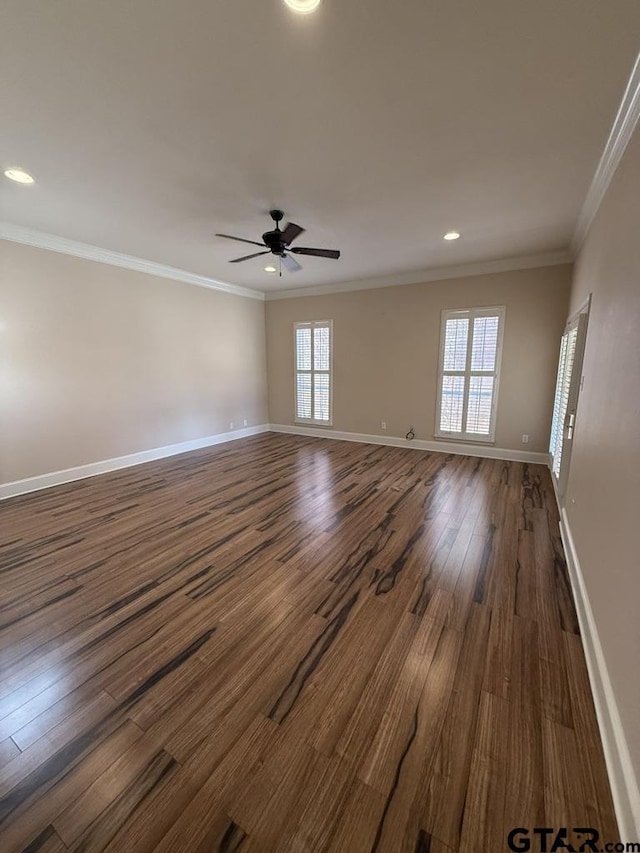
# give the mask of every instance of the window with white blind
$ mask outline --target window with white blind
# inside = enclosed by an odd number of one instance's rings
[[[575,355],[578,328],[577,324],[566,332],[562,337],[556,388],[552,421],[552,426],[549,451],[552,457],[552,470],[557,478],[560,473],[564,440],[564,427],[567,415],[572,374]]]
[[[549,449],[552,460],[552,472],[556,480],[557,490],[562,500],[564,496],[569,466],[582,370],[582,364],[588,319],[589,302],[580,311],[569,320],[561,340],[560,352]]]
[[[330,426],[332,422],[332,320],[294,323],[295,377],[295,422]]]
[[[463,310],[444,310],[442,316],[437,409],[435,437],[490,442],[494,440],[495,430],[495,419],[505,313],[505,306],[478,308]]]

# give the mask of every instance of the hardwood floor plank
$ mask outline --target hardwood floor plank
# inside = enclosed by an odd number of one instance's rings
[[[544,772],[542,738],[542,701],[538,662],[539,652],[537,623],[517,616],[514,619],[513,644],[513,679],[510,697],[505,789],[504,836],[517,826],[545,826],[544,785]]]
[[[355,766],[360,766],[374,738],[389,697],[419,625],[416,617],[405,615],[385,648],[343,728],[335,748],[336,752]],[[331,709],[334,715],[341,714],[341,708]]]
[[[70,713],[97,699],[104,699],[108,705],[116,705],[115,701],[110,701],[110,697],[90,681],[51,705],[55,695],[53,690],[47,690],[35,697],[36,701],[26,703],[11,715],[0,722],[0,726],[12,731],[12,738],[22,752],[61,723],[65,721]],[[45,707],[42,712],[38,713],[41,707]]]
[[[506,785],[507,733],[509,729],[509,704],[506,700],[487,692],[482,692],[468,787],[468,794],[464,812],[459,849],[460,853],[474,853],[479,850],[501,850],[504,845],[504,816]]]
[[[302,810],[308,804],[318,764],[323,758],[308,745],[287,738],[281,741],[264,763],[260,773],[244,793],[243,797],[230,805],[229,811],[235,822],[245,828],[249,836],[247,850],[264,851],[276,849],[282,842],[283,830],[291,814]]]
[[[385,806],[385,797],[365,784],[360,779],[354,778],[347,794],[343,810],[334,827],[332,836],[326,849],[332,853],[343,853],[347,851],[355,853],[367,853],[372,850]]]
[[[294,853],[302,849],[326,850],[335,831],[342,812],[346,806],[349,789],[355,775],[349,765],[334,754],[331,758],[319,757],[316,776],[310,780],[308,797],[304,803],[301,799],[299,808],[290,813],[282,835],[287,839],[284,843],[278,841],[276,849]]]
[[[451,594],[451,606],[447,615],[446,626],[462,632],[465,630],[468,616],[473,604],[473,597],[479,570],[486,544],[485,538],[477,535],[472,535],[454,588]]]
[[[211,837],[211,814],[220,814],[220,827],[225,830],[232,821],[226,815],[227,806],[242,795],[243,787],[252,767],[259,762],[273,734],[275,724],[267,718],[258,715],[227,753],[157,847],[158,853],[166,853],[188,849],[196,849],[207,844]]]
[[[500,607],[492,607],[491,612],[491,620],[485,664],[483,690],[505,699],[509,699],[511,690],[512,674],[512,668],[514,660],[513,645],[514,617],[513,611],[506,610]]]
[[[22,853],[64,853],[67,849],[63,842],[57,834],[52,826],[48,826],[40,833],[28,844],[23,849]]]
[[[148,772],[148,768],[153,765],[164,766],[170,764],[169,757],[151,737],[142,736],[134,744],[99,775],[85,791],[65,808],[53,821],[54,827],[66,845],[70,846],[79,839],[91,824],[144,772]]]
[[[14,741],[11,738],[7,738],[0,742],[0,769],[20,754],[20,750]]]
[[[391,692],[387,698],[381,722],[359,770],[359,776],[367,784],[385,795],[389,794],[394,783],[396,770],[414,722],[420,697],[444,630],[444,624],[424,619],[415,636]]]
[[[537,571],[536,598],[536,619],[539,626],[540,666],[541,688],[544,712],[547,717],[569,728],[573,727],[573,718],[570,698],[563,640],[563,624],[557,596],[557,588],[555,580],[557,565],[552,544],[550,540],[547,514],[545,510],[532,510],[530,514],[533,518],[534,545]]]
[[[51,774],[49,787],[34,772],[35,780],[28,779],[30,785],[26,788],[18,788],[12,802],[13,810],[3,822],[0,835],[3,845],[3,851],[21,850],[25,843],[32,837],[34,827],[46,826],[52,823],[61,811],[82,794],[91,784],[94,778],[98,776],[124,753],[141,737],[142,733],[132,722],[127,720],[111,734],[105,737],[75,765],[61,762],[54,768],[58,771],[56,775]],[[42,769],[48,769],[45,762]]]
[[[152,793],[162,787],[178,770],[178,764],[168,753],[160,750],[117,797],[71,848],[76,851],[100,851],[108,848],[119,831],[132,813],[147,800]]]
[[[134,809],[168,778],[177,771],[178,765],[174,758],[163,750],[158,750],[133,778],[117,779],[118,786],[126,782],[103,811],[98,819],[91,823],[89,819],[112,794],[94,790],[84,797],[85,805],[90,805],[89,814],[84,815],[76,808],[68,810],[59,817],[55,824],[68,846],[75,850],[102,850],[115,835]]]
[[[84,704],[72,709],[58,725],[4,767],[0,773],[0,797],[6,796],[31,773],[36,772],[44,762],[54,758],[62,750],[70,746],[77,745],[73,752],[85,750],[85,741],[79,742],[80,737],[85,738],[87,748],[91,745],[94,729],[112,716],[116,706],[114,699],[101,691]]]
[[[448,707],[450,702],[457,664],[461,649],[462,638],[461,633],[445,628],[443,632],[418,703],[414,711],[411,727],[406,736],[401,754],[397,756],[391,789],[387,793],[385,807],[378,825],[375,844],[379,850],[393,849],[397,839],[405,838],[407,825],[417,817],[426,798]]]
[[[545,777],[544,793],[546,818],[549,826],[570,828],[590,825],[583,820],[588,814],[584,780],[578,771],[580,766],[576,734],[573,730],[544,717],[542,728],[542,736]],[[576,847],[580,845],[580,839],[570,831],[568,843],[576,842]]]
[[[517,569],[516,590],[515,611],[516,615],[534,620],[536,619],[536,571],[534,537],[531,529],[518,531],[517,556]],[[527,520],[528,525],[532,523]]]
[[[484,670],[484,665],[490,625],[491,612],[486,606],[472,603],[455,679],[453,691],[440,738],[437,752],[424,801],[419,807],[423,826],[454,849],[458,848],[471,766]]]

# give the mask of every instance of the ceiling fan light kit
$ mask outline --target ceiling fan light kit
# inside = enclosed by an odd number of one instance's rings
[[[306,230],[290,221],[282,231],[279,224],[284,218],[283,210],[275,209],[270,211],[270,215],[275,224],[275,228],[262,234],[262,243],[226,234],[216,234],[216,236],[250,244],[261,247],[262,251],[257,252],[231,260],[230,263],[238,263],[271,253],[276,256],[289,272],[296,272],[303,268],[291,254],[295,254],[334,259],[340,259],[340,250],[300,247],[291,248],[290,244],[301,234]],[[272,272],[266,266],[265,271]]]

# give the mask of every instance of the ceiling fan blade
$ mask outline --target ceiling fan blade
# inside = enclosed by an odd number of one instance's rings
[[[281,239],[287,246],[301,234],[304,233],[305,229],[295,224],[296,223],[289,222],[282,233]]]
[[[298,271],[302,269],[301,265],[292,257],[289,255],[284,254],[281,257],[282,262],[288,271],[293,273]]]
[[[247,240],[247,239],[225,234],[216,234],[215,236],[233,240],[259,246],[264,246],[264,243],[258,242],[251,240]]]
[[[290,251],[297,254],[335,259],[340,259],[340,250],[334,250],[313,248],[297,247],[290,249]]]
[[[252,254],[228,261],[231,263],[237,263],[251,259],[262,255],[269,254],[271,250],[268,250],[253,254]]]

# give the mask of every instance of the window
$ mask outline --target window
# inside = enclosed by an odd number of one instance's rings
[[[552,457],[552,471],[558,477],[560,473],[564,435],[564,426],[567,414],[573,365],[575,355],[577,336],[577,324],[564,334],[561,340],[561,346],[554,403],[549,451]]]
[[[495,417],[505,311],[505,306],[489,308],[477,308],[466,310],[445,310],[442,315],[437,411],[436,416],[436,437],[490,442],[494,440],[495,428]]]
[[[295,422],[315,424],[330,426],[332,422],[332,320],[331,321],[305,322],[294,324],[295,369]]]
[[[552,458],[552,472],[556,479],[559,495],[563,498],[565,489],[576,415],[589,310],[589,302],[577,313],[569,321],[562,336],[555,394],[549,452]]]

